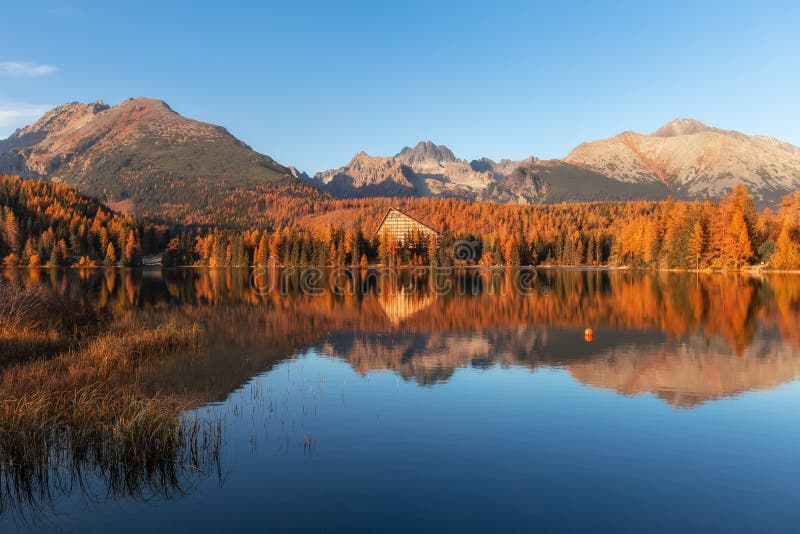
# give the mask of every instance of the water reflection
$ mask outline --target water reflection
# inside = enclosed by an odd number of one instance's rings
[[[796,386],[731,402],[710,402],[754,391],[771,390],[800,376],[800,277],[589,271],[540,271],[524,291],[516,291],[511,272],[460,271],[450,277],[452,291],[441,294],[425,272],[399,271],[394,279],[356,270],[339,277],[335,288],[298,271],[285,278],[282,291],[253,292],[248,269],[167,271],[79,270],[2,270],[2,279],[33,287],[44,283],[97,324],[94,332],[125,331],[162,324],[199,325],[204,333],[196,351],[148,360],[135,370],[135,389],[143,400],[162,395],[198,408],[180,417],[226,423],[198,442],[174,437],[172,453],[135,454],[140,463],[131,461],[126,439],[99,442],[94,455],[70,445],[69,434],[55,431],[43,442],[37,432],[17,433],[24,450],[41,441],[26,470],[12,470],[25,464],[0,461],[0,531],[9,526],[8,516],[49,517],[47,510],[69,510],[52,525],[74,530],[146,525],[201,530],[213,528],[215,509],[235,510],[240,529],[316,527],[320,518],[368,516],[373,523],[397,513],[395,503],[412,495],[418,505],[402,509],[403,530],[445,519],[444,530],[460,520],[461,529],[519,527],[519,521],[557,526],[585,520],[584,530],[614,525],[627,516],[631,532],[645,530],[660,516],[665,530],[680,530],[686,516],[697,526],[717,502],[730,502],[733,510],[715,511],[732,525],[760,525],[795,495],[797,418],[792,398],[771,402]],[[35,361],[0,357],[0,394],[22,389],[20,377],[37,376]],[[58,350],[38,353],[39,362],[52,363],[63,356]],[[652,509],[629,515],[631,495]],[[770,489],[744,497],[728,488],[738,488]],[[432,514],[419,503],[445,499]],[[478,501],[487,503],[479,518],[468,515]],[[537,502],[541,507],[537,518],[525,514]],[[576,517],[573,502],[590,507]],[[204,461],[200,445],[214,442]],[[666,497],[645,498],[656,487]],[[171,501],[163,506],[145,505],[149,500]],[[269,525],[252,523],[264,516]],[[585,342],[584,329],[595,333]]]
[[[302,272],[281,291],[261,295],[251,289],[249,270],[191,270],[167,271],[84,270],[4,271],[4,278],[26,284],[47,283],[59,294],[123,321],[157,323],[180,317],[204,324],[209,334],[208,348],[199,360],[167,360],[147,371],[146,388],[202,397],[203,401],[220,401],[246,381],[309,346],[325,354],[345,359],[359,373],[388,369],[425,386],[447,381],[457,368],[516,365],[533,369],[543,366],[562,367],[582,383],[611,389],[625,395],[652,393],[673,405],[686,407],[750,390],[769,389],[795,378],[800,372],[800,278],[789,275],[762,277],[729,275],[590,271],[541,271],[536,274],[537,291],[521,293],[508,286],[508,277],[481,278],[467,272],[453,274],[453,292],[437,294],[424,274],[399,272],[399,284],[390,286],[379,278],[357,271],[338,281],[348,285],[345,291],[334,291],[323,280],[318,292],[302,291]],[[594,328],[592,342],[584,342],[583,329]]]

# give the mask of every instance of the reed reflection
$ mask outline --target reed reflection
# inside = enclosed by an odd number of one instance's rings
[[[250,269],[189,269],[159,272],[112,270],[78,271],[5,271],[2,276],[27,284],[46,283],[65,298],[81,301],[97,312],[112,314],[119,321],[158,323],[180,319],[201,323],[208,333],[208,345],[201,358],[205,365],[182,369],[180,362],[164,361],[150,376],[151,382],[184,394],[202,390],[204,399],[220,400],[255,374],[311,345],[346,360],[359,372],[387,369],[426,385],[446,381],[458,367],[491,365],[556,366],[566,368],[577,380],[628,394],[651,392],[673,404],[685,406],[749,390],[775,387],[798,376],[796,351],[800,345],[800,278],[791,275],[757,276],[606,271],[540,270],[528,284],[534,291],[517,291],[510,271],[455,270],[448,274],[452,291],[440,292],[441,283],[426,270],[400,270],[389,276],[358,269],[309,278],[303,269],[283,275],[281,291],[257,292],[252,287]],[[593,328],[592,342],[584,342],[584,329]]]

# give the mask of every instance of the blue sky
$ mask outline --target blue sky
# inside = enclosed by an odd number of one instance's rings
[[[624,130],[650,132],[675,117],[692,117],[719,127],[772,135],[800,146],[800,6],[792,2],[437,2],[330,1],[326,2],[118,2],[38,2],[5,0],[0,44],[0,138],[30,121],[46,107],[73,100],[117,103],[131,96],[160,97],[185,116],[223,125],[257,150],[311,172],[342,165],[360,150],[387,156],[423,138],[448,145],[458,156],[470,159],[485,155],[493,158],[562,157],[581,141],[611,136]]]

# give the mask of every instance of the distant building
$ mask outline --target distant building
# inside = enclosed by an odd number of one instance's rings
[[[376,234],[379,238],[387,234],[401,244],[409,237],[417,233],[422,237],[426,237],[431,241],[437,241],[441,234],[429,226],[395,208],[390,208],[384,216],[379,225]]]

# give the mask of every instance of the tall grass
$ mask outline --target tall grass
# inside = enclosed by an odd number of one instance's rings
[[[38,284],[28,287],[2,282],[0,286],[0,326],[7,328],[15,328],[24,329],[40,327],[53,311],[54,298],[51,292],[47,290],[45,286]]]
[[[186,409],[195,406],[198,400],[158,394],[146,395],[139,387],[138,379],[141,368],[154,360],[198,351],[204,343],[205,333],[197,324],[169,323],[152,328],[136,327],[84,337],[48,312],[59,307],[45,289],[0,285],[0,320],[6,337],[22,348],[27,336],[39,342],[47,338],[60,347],[58,354],[29,355],[29,360],[9,366],[0,375],[0,514],[11,512],[22,518],[35,517],[37,512],[47,507],[54,495],[70,492],[75,488],[104,497],[130,496],[140,498],[169,497],[183,492],[190,481],[219,472],[219,457],[223,422],[200,419],[186,415]]]
[[[45,389],[63,388],[72,389],[101,383],[105,389],[113,389],[134,382],[139,367],[151,361],[181,353],[194,353],[202,347],[205,337],[205,331],[197,324],[180,324],[171,322],[152,328],[136,328],[113,333],[107,333],[86,339],[54,358],[40,358],[8,369],[3,375],[0,384],[11,391],[32,393]]]
[[[35,284],[28,286],[0,281],[0,367],[33,358],[52,355],[65,350],[86,336],[97,332],[104,323],[104,314],[81,303],[69,303],[62,300],[43,284]]]
[[[169,397],[145,397],[132,390],[110,392],[99,386],[88,386],[70,393],[42,391],[32,395],[5,400],[0,405],[0,513],[11,511],[24,518],[46,508],[57,494],[69,493],[75,487],[94,497],[169,498],[186,490],[185,486],[197,478],[218,474],[222,429],[221,421],[209,421],[183,415],[186,404]]]

